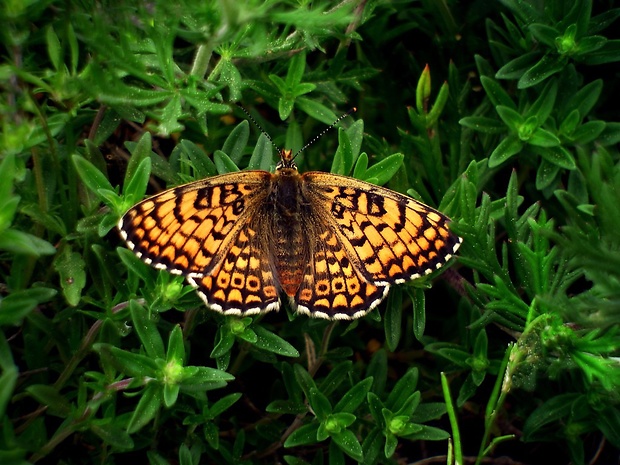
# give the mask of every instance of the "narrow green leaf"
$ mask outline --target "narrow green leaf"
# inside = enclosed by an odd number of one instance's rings
[[[242,158],[249,139],[250,132],[248,120],[243,120],[232,130],[223,145],[222,151],[230,157],[235,166],[238,166]]]
[[[238,167],[227,154],[220,150],[216,150],[214,154],[214,162],[216,167],[219,174],[224,174],[232,172],[240,171]]]
[[[364,180],[368,181],[372,179],[376,180],[376,185],[382,185],[388,182],[396,173],[401,168],[404,159],[404,155],[400,153],[396,153],[387,157],[369,168],[364,175]]]
[[[373,382],[373,377],[368,377],[351,387],[342,397],[334,407],[334,412],[338,412],[353,413],[366,398]]]
[[[553,163],[549,162],[545,159],[543,159],[538,168],[536,175],[536,187],[538,190],[542,190],[550,186],[555,180],[560,171],[560,167]]]
[[[559,72],[566,66],[567,60],[566,56],[551,54],[547,54],[537,63],[525,72],[520,78],[518,82],[518,89],[524,89],[532,87],[547,79],[550,76]]]
[[[127,431],[129,434],[133,434],[137,432],[152,420],[160,409],[162,402],[162,394],[160,386],[159,386],[154,383],[150,383],[142,393],[136,409],[135,409],[127,427]]]
[[[50,58],[50,60],[56,71],[62,72],[63,68],[62,49],[59,39],[52,26],[48,26],[46,30],[46,38],[48,55]]]
[[[322,394],[319,390],[315,388],[311,388],[309,392],[308,400],[313,411],[316,417],[323,423],[332,412],[332,407],[329,401],[326,396]]]
[[[496,119],[485,117],[470,116],[472,117],[465,117],[459,120],[459,124],[463,126],[485,134],[500,134],[506,130],[506,126]]]
[[[573,156],[568,150],[561,146],[555,147],[546,147],[537,151],[545,160],[557,166],[565,169],[572,170],[576,169],[576,164],[575,160]]]
[[[295,100],[295,105],[301,110],[313,118],[326,124],[329,125],[333,124],[337,117],[330,109],[321,103],[315,100],[304,97],[300,97]]]
[[[486,76],[481,76],[481,83],[483,86],[487,95],[491,101],[492,105],[496,107],[500,105],[510,108],[516,112],[517,107],[508,94],[501,86],[497,81]]]
[[[167,362],[176,362],[182,364],[185,360],[185,349],[183,335],[182,331],[179,325],[175,325],[170,334],[167,347],[166,358]]]
[[[96,193],[101,189],[108,190],[114,192],[114,189],[106,177],[91,163],[79,155],[73,154],[72,160],[81,179],[92,192]]]
[[[124,189],[124,193],[129,204],[134,204],[142,200],[146,192],[151,172],[151,158],[144,158],[137,167],[135,173],[129,180],[128,184],[125,185]]]
[[[300,356],[299,352],[293,346],[276,334],[269,331],[261,326],[258,325],[253,327],[254,330],[257,336],[257,341],[253,344],[258,348],[284,356],[296,358]]]
[[[291,448],[300,446],[309,445],[317,443],[317,432],[320,424],[317,420],[313,422],[305,425],[303,425],[292,433],[286,440],[284,443],[284,448]]]
[[[491,154],[488,163],[490,169],[498,166],[505,162],[513,156],[520,152],[522,150],[524,143],[515,135],[511,135],[500,142],[500,143]]]
[[[98,351],[105,363],[110,363],[121,372],[129,376],[141,378],[148,377],[154,378],[159,368],[153,359],[148,356],[122,350],[108,344],[97,343],[93,346],[94,350]]]
[[[81,298],[81,292],[86,283],[85,263],[82,257],[79,253],[73,252],[70,245],[66,245],[61,253],[54,259],[54,267],[59,274],[61,287],[68,304],[75,307],[79,302]]]
[[[27,387],[25,390],[29,394],[42,405],[45,405],[47,409],[49,409],[52,414],[65,418],[70,414],[72,407],[68,400],[64,396],[59,393],[57,389],[50,385],[35,384]]]
[[[248,164],[248,169],[257,169],[266,171],[270,170],[273,164],[273,145],[265,134],[261,134],[258,139],[257,143],[252,154]]]
[[[304,74],[306,63],[306,53],[299,53],[294,55],[290,60],[286,78],[286,85],[291,89],[295,87],[302,81]]]
[[[209,409],[210,417],[214,418],[220,415],[227,410],[234,404],[242,397],[242,393],[234,393],[226,396],[220,399],[213,404]]]
[[[149,313],[145,308],[138,304],[135,300],[131,300],[129,304],[131,314],[134,327],[149,357],[153,359],[164,359],[165,357],[164,346],[163,341],[155,323],[151,319]]]
[[[402,307],[403,303],[402,291],[400,287],[395,287],[391,289],[387,299],[386,311],[384,315],[385,322],[384,328],[387,346],[390,351],[395,352],[401,337],[402,329]]]
[[[363,461],[363,453],[362,448],[354,433],[351,430],[345,429],[339,433],[331,436],[332,440],[338,445],[343,452],[359,462]]]

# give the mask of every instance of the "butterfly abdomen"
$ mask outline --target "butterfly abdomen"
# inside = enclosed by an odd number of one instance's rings
[[[281,287],[290,296],[294,296],[301,285],[304,273],[310,259],[308,246],[307,233],[304,229],[307,225],[305,219],[307,206],[303,198],[300,186],[300,177],[296,169],[284,168],[277,171],[269,204],[274,213],[270,217],[273,222],[271,232],[273,236],[270,240],[273,245],[275,267]]]

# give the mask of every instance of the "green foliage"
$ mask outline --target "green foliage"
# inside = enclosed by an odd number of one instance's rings
[[[256,463],[340,463],[389,464],[448,454],[450,464],[474,455],[478,464],[496,454],[527,462],[529,449],[544,444],[564,463],[613,462],[620,447],[620,172],[617,64],[620,45],[613,32],[620,14],[613,2],[572,1],[432,2],[257,2],[211,1],[87,3],[7,1],[0,6],[1,38],[0,247],[0,413],[2,417],[1,463]],[[406,192],[448,214],[464,243],[450,271],[392,288],[380,309],[353,323],[312,320],[283,308],[279,313],[239,318],[208,311],[184,279],[147,266],[121,243],[115,228],[120,216],[139,200],[168,186],[242,169],[273,170],[278,160],[273,146],[299,151],[299,169],[331,171]],[[239,103],[268,134],[261,134],[235,104]],[[333,131],[314,140],[352,106]]]

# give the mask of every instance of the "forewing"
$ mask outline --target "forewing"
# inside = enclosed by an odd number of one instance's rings
[[[454,254],[463,240],[451,232],[448,226],[450,220],[443,214],[409,197],[385,188],[351,178],[320,172],[309,172],[302,176],[303,193],[315,210],[317,215],[325,218],[342,244],[347,256],[366,280],[380,286],[404,282],[428,274],[444,265]]]
[[[243,171],[213,177],[173,188],[142,201],[130,209],[121,219],[118,225],[119,231],[131,250],[146,263],[173,273],[196,278],[208,275],[214,272],[241,230],[260,207],[268,194],[272,175],[264,171]]]

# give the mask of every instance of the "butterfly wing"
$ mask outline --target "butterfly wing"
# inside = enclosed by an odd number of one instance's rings
[[[199,295],[210,309],[219,311],[225,314],[248,315],[279,309],[280,303],[279,295],[280,285],[275,273],[273,257],[268,246],[268,237],[265,231],[266,219],[259,213],[251,218],[239,232],[234,242],[230,244],[225,255],[218,265],[210,274],[199,277],[188,277],[188,281],[197,289]]]
[[[298,312],[314,317],[329,319],[350,319],[359,318],[377,306],[388,292],[389,285],[379,285],[369,282],[360,273],[348,257],[348,253],[344,248],[341,241],[321,216],[314,215],[306,222],[308,227],[311,255],[311,259],[305,270],[300,287],[294,299]]]
[[[418,278],[438,269],[450,259],[463,241],[448,229],[449,219],[441,213],[409,197],[385,188],[348,177],[319,172],[310,172],[302,175],[302,192],[315,210],[316,216],[324,218],[346,252],[346,256],[366,281],[377,286],[387,286]]]
[[[279,305],[277,280],[272,270],[268,249],[261,243],[260,220],[261,208],[268,196],[273,175],[265,171],[244,171],[222,175],[176,187],[149,198],[132,207],[121,219],[118,225],[119,231],[131,250],[146,263],[169,272],[185,276],[192,285],[198,288],[199,294],[208,306],[223,313],[242,314],[276,309]]]

